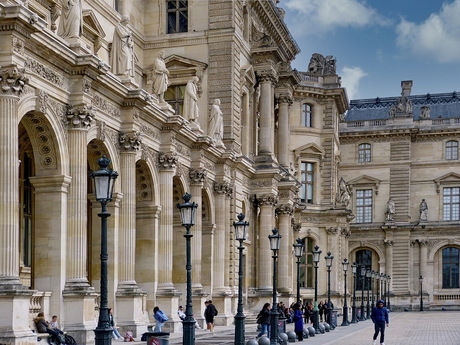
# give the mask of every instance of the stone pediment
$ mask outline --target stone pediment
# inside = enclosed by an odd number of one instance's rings
[[[365,187],[367,186],[375,188],[375,193],[378,194],[378,189],[379,185],[382,181],[378,179],[367,175],[362,175],[358,177],[347,182],[348,185],[355,186]]]
[[[460,174],[454,173],[448,173],[436,179],[434,179],[434,181],[436,185],[436,191],[438,194],[440,193],[441,185],[456,184],[457,186],[460,182]]]
[[[177,55],[171,55],[164,59],[166,66],[170,72],[181,70],[185,71],[190,70],[201,71],[207,68],[207,64],[199,61],[187,58]]]
[[[313,156],[311,155],[319,156],[323,157],[325,155],[325,151],[318,145],[314,143],[311,143],[304,145],[294,150],[296,157]]]
[[[105,38],[106,35],[102,27],[97,18],[92,10],[87,9],[82,11],[83,21],[83,36],[91,42],[93,46],[93,51],[96,55],[101,45],[101,40]]]

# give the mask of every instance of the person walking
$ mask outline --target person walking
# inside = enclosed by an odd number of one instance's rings
[[[207,331],[213,332],[214,330],[214,317],[218,315],[218,312],[215,306],[213,305],[212,300],[207,300],[209,301],[205,302],[206,308],[204,314],[206,320],[207,326]]]
[[[320,321],[321,322],[323,322],[323,317],[325,309],[325,307],[324,309],[325,303],[324,305],[322,301],[321,301],[318,306]]]
[[[297,303],[295,303],[292,308],[294,312],[293,317],[294,326],[294,330],[296,334],[299,341],[303,341],[303,325],[304,327],[303,320],[303,313],[302,313],[300,305]]]
[[[154,332],[162,332],[162,328],[165,322],[169,320],[169,318],[165,315],[163,311],[160,310],[158,306],[157,306],[153,308],[154,318],[156,320],[156,324],[154,330]]]
[[[384,300],[377,300],[377,306],[372,309],[371,318],[374,324],[375,334],[374,332],[373,338],[372,345],[376,345],[377,338],[380,332],[380,345],[384,345],[384,339],[385,327],[389,327],[389,314],[387,309],[384,305]]]
[[[270,303],[265,303],[263,307],[259,313],[257,317],[257,323],[261,325],[261,330],[259,334],[257,335],[256,339],[258,339],[264,335],[266,333],[267,333],[267,337],[270,338],[270,311],[271,307]]]

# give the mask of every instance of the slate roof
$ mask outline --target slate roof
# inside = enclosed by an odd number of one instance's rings
[[[460,95],[454,92],[452,93],[429,94],[423,95],[414,95],[409,97],[413,105],[413,114],[414,120],[418,120],[420,113],[420,107],[425,106],[430,108],[430,119],[443,118],[460,118]],[[392,97],[367,99],[353,100],[350,102],[349,109],[345,118],[345,122],[354,121],[376,120],[385,119],[389,119],[390,108],[397,103],[396,102],[399,97]]]

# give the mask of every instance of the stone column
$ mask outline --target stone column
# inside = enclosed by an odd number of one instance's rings
[[[418,242],[419,242],[420,250],[420,259],[419,257],[420,265],[420,275],[424,277],[426,282],[427,280],[428,282],[427,267],[427,263],[428,245],[428,241],[425,239],[419,239]]]
[[[263,294],[271,294],[273,287],[273,271],[272,256],[273,254],[271,250],[268,236],[272,234],[272,230],[274,227],[274,207],[277,202],[276,196],[272,194],[264,194],[257,198],[260,209],[259,243],[259,250],[257,259],[258,285],[258,290]],[[281,241],[285,240],[283,237]]]
[[[292,276],[293,268],[293,254],[292,256],[293,249],[292,245],[295,243],[291,235],[291,219],[294,209],[291,204],[281,204],[276,209],[279,219],[279,233],[282,237],[280,244],[280,249],[278,255],[278,264],[281,269],[278,272],[278,291],[287,294],[293,293],[293,282],[297,279],[296,275]]]
[[[274,96],[273,91],[272,84],[275,80],[274,76],[270,74],[260,74],[259,77],[261,87],[260,106],[260,119],[259,148],[259,155],[267,154],[268,155],[273,154],[274,142],[274,122],[272,118],[273,106],[273,98]]]
[[[72,181],[69,187],[68,203],[67,244],[67,260],[66,283],[65,290],[80,290],[89,288],[89,284],[87,276],[87,200],[88,187],[87,184],[88,179],[87,162],[87,134],[94,117],[91,107],[84,105],[74,107],[70,107],[66,113],[68,130],[68,144],[70,171]]]
[[[392,277],[391,282],[393,282],[393,269],[392,271],[393,265],[393,251],[394,241],[392,240],[384,240],[385,250],[385,274]],[[389,291],[391,291],[391,287],[388,287]]]
[[[284,167],[288,168],[290,159],[289,158],[290,149],[289,148],[290,136],[289,113],[289,107],[292,103],[292,98],[288,95],[283,95],[278,98],[279,102],[278,129],[278,162]]]
[[[21,284],[19,278],[19,199],[18,122],[18,107],[19,97],[27,80],[24,78],[23,69],[18,69],[14,66],[7,66],[0,69],[0,154],[2,161],[0,168],[0,310],[4,311],[0,320],[0,343],[9,344],[19,344],[36,342],[35,338],[29,326],[29,302],[33,292],[24,288]]]

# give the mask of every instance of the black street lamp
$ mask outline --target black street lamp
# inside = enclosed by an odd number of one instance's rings
[[[322,251],[320,250],[318,245],[317,244],[312,252],[315,271],[315,286],[314,299],[313,320],[313,325],[316,334],[320,334],[319,323],[319,319],[318,298],[318,267]]]
[[[385,300],[384,291],[384,274],[382,273],[380,273],[380,299]]]
[[[351,323],[356,323],[358,322],[356,310],[356,286],[357,278],[356,280],[357,272],[357,267],[358,267],[354,261],[352,265],[353,281],[353,294],[352,313],[352,319]]]
[[[270,345],[278,345],[278,317],[279,313],[276,307],[277,303],[277,290],[276,292],[277,286],[276,287],[277,279],[277,259],[278,255],[277,255],[280,245],[280,240],[282,236],[278,234],[278,229],[274,228],[272,231],[272,235],[268,236],[270,243],[271,250],[273,251],[273,300],[272,307],[270,311],[271,326],[270,339]]]
[[[100,259],[101,263],[100,284],[100,303],[98,323],[97,328],[94,330],[95,334],[95,345],[111,345],[112,342],[111,337],[113,330],[110,324],[108,309],[108,261],[107,238],[107,219],[111,214],[107,212],[107,203],[111,201],[115,182],[118,176],[118,172],[107,169],[111,162],[105,155],[97,160],[101,170],[90,172],[90,176],[94,179],[94,183],[96,199],[102,205],[102,211],[98,215],[101,219],[101,252]]]
[[[198,205],[194,202],[190,202],[192,195],[188,193],[183,195],[184,203],[180,204],[178,202],[177,207],[180,212],[182,226],[186,227],[186,233],[184,236],[186,239],[186,255],[187,289],[185,318],[183,322],[183,345],[195,345],[195,321],[193,317],[192,292],[192,276],[191,253],[191,237],[194,236],[190,233],[190,229],[195,223],[196,212]]]
[[[385,305],[388,309],[387,291],[387,283],[388,279],[387,275],[384,275],[384,297]]]
[[[391,280],[391,276],[389,276],[387,277],[388,283],[388,302],[387,307],[389,311],[391,311],[390,296]]]
[[[343,316],[343,321],[341,325],[342,326],[347,326],[350,324],[348,320],[348,313],[347,294],[347,274],[349,262],[348,261],[346,257],[345,259],[343,259],[342,265],[344,273],[344,297]]]
[[[424,311],[423,306],[423,277],[421,274],[419,278],[420,286],[420,311]]]
[[[335,328],[332,324],[332,308],[330,295],[331,293],[331,281],[330,276],[332,263],[334,256],[331,255],[331,252],[328,252],[326,257],[325,255],[326,264],[328,275],[328,292],[327,313],[327,322],[329,325],[331,330]]]
[[[372,297],[371,302],[372,300],[372,307],[376,306],[375,301],[374,290],[375,286],[375,281],[377,274],[376,272],[372,270],[371,273],[371,283]]]
[[[301,305],[300,294],[300,262],[303,255],[304,249],[304,245],[302,239],[299,238],[295,241],[298,243],[293,244],[294,250],[294,254],[297,259],[296,264],[297,262],[297,302],[300,306]]]
[[[245,316],[243,312],[243,304],[242,300],[243,294],[242,288],[243,278],[243,252],[244,248],[243,243],[247,238],[249,222],[244,221],[245,215],[241,213],[237,216],[239,221],[233,223],[235,231],[235,236],[237,241],[239,241],[239,275],[238,298],[238,302],[237,313],[235,317],[235,345],[244,345],[245,337]]]
[[[367,268],[365,277],[367,278],[367,294],[366,313],[366,319],[370,319],[370,296],[371,274],[371,270]]]
[[[366,320],[365,316],[364,299],[365,278],[366,272],[366,268],[365,266],[361,266],[360,268],[361,284],[362,289],[361,294],[361,301],[360,312],[360,316],[359,320],[361,321],[365,321]]]

